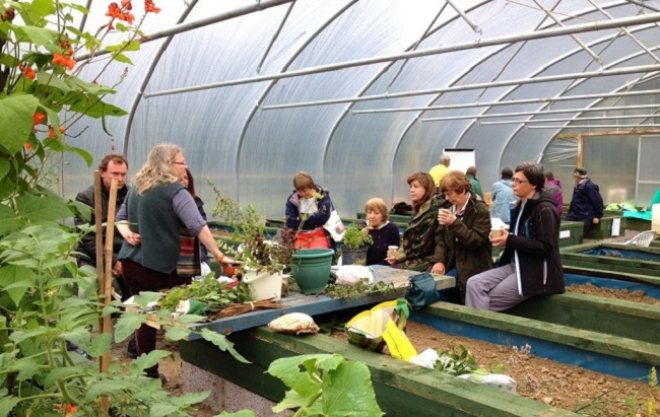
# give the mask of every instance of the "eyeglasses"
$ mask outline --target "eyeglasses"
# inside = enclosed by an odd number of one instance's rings
[[[513,184],[523,184],[528,183],[530,182],[526,180],[522,180],[515,178],[512,180]]]

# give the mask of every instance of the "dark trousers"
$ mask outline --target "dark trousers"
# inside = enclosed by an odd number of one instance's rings
[[[142,291],[157,292],[177,286],[191,283],[191,278],[180,278],[177,273],[176,268],[172,273],[167,274],[147,268],[129,259],[123,259],[122,266],[124,278],[130,289],[131,293],[136,295]],[[156,338],[156,329],[143,323],[135,332],[137,344],[137,354],[141,355],[155,350]]]

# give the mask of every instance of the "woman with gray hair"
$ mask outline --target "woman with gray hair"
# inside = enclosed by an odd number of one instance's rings
[[[203,244],[219,263],[230,263],[234,261],[225,256],[218,248],[206,222],[202,217],[192,196],[181,183],[187,166],[181,148],[172,144],[159,144],[152,149],[146,162],[132,180],[133,185],[130,189],[125,201],[116,216],[117,228],[125,240],[118,256],[122,263],[124,277],[132,293],[137,294],[142,291],[156,292],[191,282],[191,277],[178,275],[177,266],[181,250],[180,231],[187,229]],[[156,329],[143,324],[136,332],[138,356],[155,350]],[[158,378],[157,365],[146,370],[147,377]]]
[[[484,310],[499,311],[506,310],[535,295],[561,293],[565,292],[565,282],[560,260],[558,239],[560,221],[554,196],[542,191],[545,181],[543,167],[538,163],[526,162],[516,167],[512,182],[514,193],[521,200],[512,208],[510,231],[504,230],[490,233],[493,246],[505,248],[501,258],[499,267],[472,277],[467,283],[466,298],[466,305]]]

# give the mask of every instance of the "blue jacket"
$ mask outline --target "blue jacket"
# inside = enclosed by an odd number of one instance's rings
[[[301,230],[312,230],[321,227],[327,223],[330,217],[333,207],[328,191],[323,189],[320,185],[315,185],[317,196],[317,212],[307,216],[302,225]],[[291,229],[298,230],[301,222],[300,209],[300,200],[296,190],[288,197],[285,210],[286,226]]]
[[[518,199],[514,194],[512,188],[512,180],[501,179],[493,184],[491,189],[491,193],[493,204],[491,210],[490,216],[499,218],[504,222],[508,224],[510,223],[510,213],[513,205]]]
[[[603,201],[599,191],[599,187],[588,178],[584,181],[576,184],[574,188],[572,198],[567,216],[585,220],[596,218],[600,219],[603,215]]]

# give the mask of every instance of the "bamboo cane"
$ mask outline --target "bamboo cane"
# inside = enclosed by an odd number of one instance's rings
[[[97,248],[103,248],[102,221],[102,203],[101,188],[102,184],[100,171],[96,170],[94,173],[94,205],[95,227],[96,236],[95,234],[96,259],[97,283],[98,281],[99,294],[103,286],[104,268],[103,257],[103,252]],[[103,321],[99,318],[99,332],[102,332]]]
[[[116,205],[117,187],[117,182],[114,178],[111,183],[108,206],[108,215],[106,229],[106,235],[104,251],[104,275],[103,284],[99,289],[103,298],[103,307],[109,307],[112,294],[112,264],[113,246]],[[109,314],[105,314],[102,318],[101,334],[111,333],[111,318]],[[110,352],[106,352],[101,358],[100,365],[100,370],[103,374],[108,372],[110,360]],[[107,396],[102,396],[102,411],[103,415],[109,415],[109,404]]]

